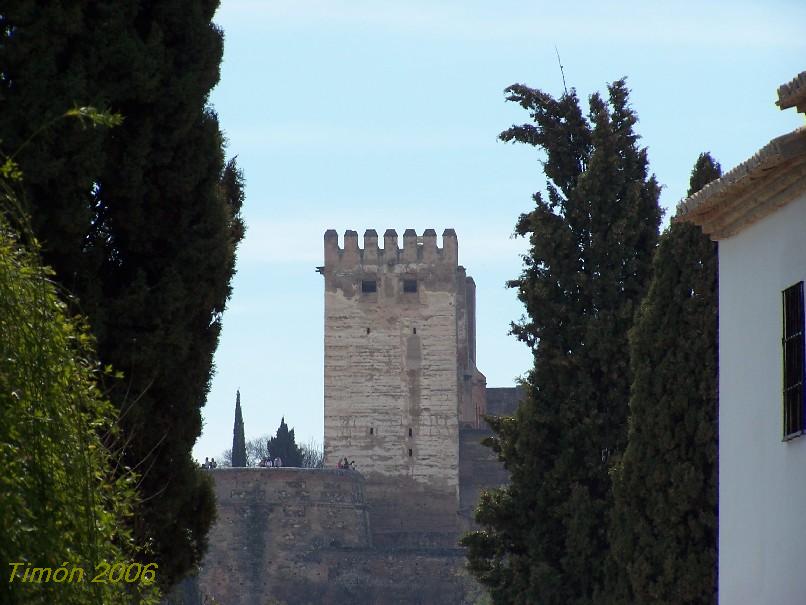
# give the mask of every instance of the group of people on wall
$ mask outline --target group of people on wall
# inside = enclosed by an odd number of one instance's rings
[[[278,456],[272,459],[270,455],[262,458],[259,463],[258,466],[262,468],[271,468],[273,467],[278,468],[283,466],[283,460]]]
[[[339,460],[337,464],[337,468],[341,469],[350,470],[355,470],[355,461],[348,462],[347,456]]]
[[[258,465],[260,468],[283,467],[283,461],[279,456],[272,458],[269,456],[261,459]],[[206,457],[204,462],[200,464],[202,469],[215,469],[218,465],[213,457],[213,459]]]

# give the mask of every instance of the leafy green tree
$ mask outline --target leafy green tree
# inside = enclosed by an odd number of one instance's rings
[[[616,577],[621,578],[620,601],[626,603],[716,604],[717,402],[717,246],[693,224],[673,222],[661,237],[653,266],[653,278],[631,334],[631,360],[633,381],[631,388],[628,445],[613,474],[615,501],[611,531],[612,551],[617,563]],[[720,175],[720,165],[706,153],[700,155],[691,175],[689,196]]]
[[[270,438],[267,445],[268,449],[268,453],[273,459],[279,456],[283,462],[283,466],[292,467],[301,467],[303,464],[303,453],[300,447],[296,444],[295,440],[294,429],[289,430],[283,418],[274,437]]]
[[[637,119],[628,102],[628,90],[623,79],[608,86],[608,99],[592,94],[588,119],[584,118],[575,90],[556,99],[545,93],[519,84],[507,88],[508,98],[528,111],[534,123],[514,126],[501,134],[501,140],[527,143],[543,149],[547,192],[534,194],[535,209],[519,219],[515,232],[529,238],[530,248],[521,278],[512,282],[528,314],[512,331],[534,351],[535,364],[524,382],[526,396],[515,417],[492,420],[496,436],[489,442],[511,473],[510,485],[483,494],[475,516],[483,529],[464,538],[471,572],[488,587],[495,603],[532,603],[566,605],[601,602],[605,581],[608,544],[607,515],[613,500],[608,472],[610,456],[624,449],[630,378],[627,335],[647,284],[660,220],[658,184],[648,173],[646,151],[638,146],[634,126]]]
[[[0,602],[7,604],[90,604],[157,603],[155,589],[123,583],[91,583],[99,563],[131,562],[138,549],[126,522],[135,510],[137,476],[130,472],[116,474],[120,440],[115,409],[102,395],[96,382],[101,371],[95,359],[93,340],[81,320],[70,317],[52,282],[52,272],[42,267],[37,255],[23,248],[0,216],[0,411],[0,559],[5,570],[0,587]],[[25,573],[36,567],[48,569],[51,581],[22,581]],[[60,568],[66,568],[74,581],[65,582]],[[79,582],[76,567],[83,568],[84,581]]]
[[[245,230],[238,214],[243,200],[241,176],[234,162],[224,163],[223,139],[215,114],[206,102],[219,77],[223,33],[211,22],[219,0],[114,1],[57,3],[22,0],[0,10],[0,136],[6,149],[18,149],[31,135],[32,124],[42,124],[76,102],[111,108],[125,117],[124,124],[102,137],[71,124],[60,125],[32,141],[18,160],[25,178],[25,198],[46,263],[54,268],[58,281],[76,296],[96,338],[99,359],[124,373],[123,380],[108,379],[109,397],[120,410],[124,437],[123,466],[139,470],[142,504],[132,524],[138,542],[149,545],[160,568],[159,582],[166,588],[200,562],[214,510],[213,491],[191,458],[191,449],[201,430],[201,410],[208,392],[214,352],[234,270],[235,249]]]
[[[230,455],[231,467],[246,467],[247,463],[246,444],[244,434],[244,425],[240,401],[240,394],[237,390],[236,397],[235,417],[233,433],[233,446]]]

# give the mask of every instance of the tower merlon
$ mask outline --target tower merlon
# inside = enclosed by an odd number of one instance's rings
[[[383,250],[384,262],[397,264],[398,260],[399,249],[398,248],[398,236],[396,230],[392,229],[387,229],[384,234],[384,248]]]
[[[458,243],[456,234],[454,229],[448,228],[443,231],[443,256],[448,259],[458,263]]]
[[[436,261],[438,253],[436,238],[437,240],[436,231],[433,229],[426,229],[423,234],[422,239],[422,260],[427,263]]]
[[[372,229],[366,229],[363,237],[364,245],[364,250],[365,252],[373,249],[377,249],[378,240],[378,236],[376,230]]]
[[[388,228],[383,234],[383,248],[378,247],[378,235],[376,229],[366,229],[363,238],[363,248],[359,248],[357,231],[345,230],[343,248],[339,247],[338,234],[334,229],[327,229],[324,235],[325,267],[339,266],[344,267],[359,265],[393,264],[404,263],[433,262],[458,264],[458,241],[454,228],[446,228],[442,235],[442,247],[437,246],[437,231],[430,228],[424,231],[422,237],[418,237],[415,229],[409,228],[403,232],[403,244],[400,248],[397,230]]]
[[[339,259],[339,254],[340,252],[338,242],[338,234],[336,230],[332,229],[327,229],[324,235],[324,249],[325,265],[333,265],[337,263]]]
[[[403,238],[403,249],[401,253],[401,258],[403,262],[413,263],[417,261],[418,253],[417,233],[414,229],[409,228],[404,231]]]

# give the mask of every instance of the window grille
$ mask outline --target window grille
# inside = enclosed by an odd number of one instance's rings
[[[417,293],[417,279],[403,279],[403,293]]]
[[[377,292],[377,280],[362,280],[361,287],[362,293],[373,293]]]
[[[784,439],[789,439],[800,435],[804,429],[804,295],[803,282],[799,282],[783,291],[783,423]]]

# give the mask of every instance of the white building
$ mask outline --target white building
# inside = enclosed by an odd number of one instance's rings
[[[806,126],[771,141],[752,157],[680,204],[677,219],[697,223],[719,246],[719,500],[718,578],[719,602],[723,605],[772,604],[806,604],[806,420],[804,392],[804,284],[806,280]],[[806,113],[806,71],[778,90],[778,107]]]

